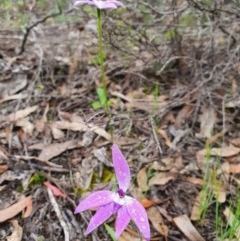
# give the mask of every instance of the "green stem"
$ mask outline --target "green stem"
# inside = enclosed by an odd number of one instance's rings
[[[97,22],[98,36],[99,52],[99,56],[101,71],[102,87],[104,91],[105,98],[105,102],[104,105],[109,121],[110,131],[112,140],[113,142],[113,128],[111,122],[111,116],[109,108],[108,101],[107,87],[105,71],[104,66],[104,54],[102,36],[102,31],[101,14],[101,9],[98,9],[97,7]]]
[[[104,104],[107,112],[108,114],[108,105],[107,88],[106,77],[105,73],[104,64],[104,52],[103,48],[102,33],[101,13],[101,10],[97,8],[97,20],[98,36],[99,52],[99,56],[101,71],[102,87],[104,91],[105,97],[105,102]]]

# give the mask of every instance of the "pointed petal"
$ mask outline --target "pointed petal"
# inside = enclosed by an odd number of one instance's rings
[[[123,206],[119,209],[116,221],[116,236],[117,240],[119,238],[121,234],[127,226],[130,221],[131,217],[130,217],[128,212],[125,206]]]
[[[82,5],[86,4],[91,5],[95,5],[92,1],[88,0],[78,0],[80,1],[75,1],[74,3],[74,7],[79,6],[77,5]]]
[[[91,219],[86,231],[86,235],[93,231],[96,228],[103,223],[113,214],[118,211],[118,210],[120,206],[115,204],[114,202],[113,202],[101,207],[100,207],[93,217]]]
[[[113,3],[118,7],[124,7],[124,4],[119,1],[115,0],[109,0],[109,2]]]
[[[93,0],[95,6],[100,9],[112,9],[110,8],[114,9],[118,7],[113,3],[110,1],[109,1]]]
[[[147,214],[144,208],[136,199],[132,198],[132,202],[128,202],[130,203],[126,205],[127,210],[131,218],[134,222],[143,236],[146,240],[150,240],[150,228],[148,219]]]
[[[108,204],[108,203],[112,202],[114,193],[110,191],[106,190],[101,190],[103,191],[97,191],[91,194],[79,203],[79,204],[75,210],[74,214],[90,209]]]
[[[130,170],[127,162],[117,145],[114,144],[112,147],[112,155],[113,163],[116,175],[117,180],[120,188],[125,192],[126,192],[130,184]]]

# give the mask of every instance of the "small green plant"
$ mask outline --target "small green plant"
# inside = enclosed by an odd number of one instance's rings
[[[239,241],[240,235],[240,194],[238,189],[238,193],[236,199],[230,201],[230,207],[226,207],[224,211],[225,216],[226,216],[227,223],[224,227],[224,222],[222,218],[218,217],[218,222],[216,222],[216,238],[220,236],[220,240],[222,241],[227,240],[234,240],[234,238],[237,238]],[[219,214],[219,208],[216,208],[216,210]],[[219,207],[219,205],[215,205],[218,207]]]
[[[105,90],[102,88],[97,88],[96,92],[97,90],[98,99],[100,100],[92,102],[92,104],[91,104],[93,109],[98,110],[96,109],[104,108],[106,106],[106,102],[108,107],[109,106],[111,105],[111,100],[107,100],[109,99],[107,98]]]
[[[199,206],[199,211],[201,215],[200,216],[202,220],[205,218],[206,214],[211,203],[214,197],[214,188],[216,188],[217,172],[217,165],[215,164],[214,163],[212,168],[211,163],[211,150],[212,148],[210,144],[208,143],[206,143],[206,161],[205,170],[203,181],[202,190],[200,195]]]

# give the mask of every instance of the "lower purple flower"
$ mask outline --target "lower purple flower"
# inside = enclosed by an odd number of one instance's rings
[[[114,168],[116,173],[116,177],[119,185],[119,188],[117,192],[113,192],[108,190],[97,191],[92,193],[79,204],[75,210],[74,214],[87,210],[92,209],[97,207],[98,209],[94,216],[91,219],[86,231],[86,234],[88,234],[106,221],[113,214],[117,213],[116,226],[116,238],[119,238],[121,234],[127,226],[132,219],[145,239],[150,241],[150,228],[148,219],[147,214],[143,206],[135,199],[129,196],[125,195],[128,188],[130,184],[130,171],[127,162],[121,152],[115,144],[112,148],[112,153]]]

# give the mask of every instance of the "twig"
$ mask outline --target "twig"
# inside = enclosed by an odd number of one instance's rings
[[[25,50],[25,46],[29,35],[32,29],[38,25],[45,22],[47,19],[56,17],[62,14],[63,13],[61,8],[58,4],[58,12],[52,13],[49,14],[38,20],[26,28],[20,48],[19,53],[18,51],[17,55],[21,55],[23,54]],[[67,14],[73,11],[75,9],[73,8],[70,9],[64,12],[64,14]]]
[[[70,237],[68,227],[64,220],[61,212],[58,205],[52,192],[50,189],[47,189],[48,194],[50,201],[57,216],[59,220],[61,226],[64,232],[64,236],[65,236],[64,240],[67,241],[71,240],[70,239]]]

